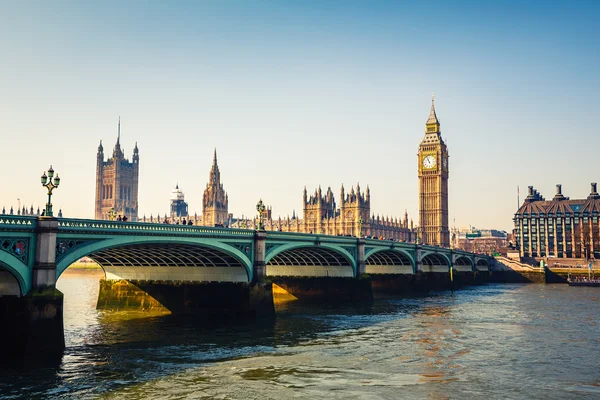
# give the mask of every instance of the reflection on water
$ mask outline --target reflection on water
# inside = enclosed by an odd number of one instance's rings
[[[304,398],[335,399],[460,398],[597,398],[600,394],[600,376],[596,361],[600,353],[600,328],[595,310],[600,291],[594,288],[574,288],[556,285],[492,285],[438,293],[419,298],[380,301],[364,304],[305,306],[293,302],[277,305],[278,318],[274,323],[259,325],[202,326],[192,318],[95,310],[99,275],[66,272],[57,285],[65,294],[65,334],[67,349],[59,367],[0,371],[0,398],[68,398],[144,399],[148,398],[241,399],[253,398],[270,399]]]

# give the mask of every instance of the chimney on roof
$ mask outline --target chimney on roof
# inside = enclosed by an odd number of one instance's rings
[[[595,183],[591,183],[591,192],[589,196],[588,195],[588,199],[596,199],[600,198],[600,196],[597,191],[597,183],[593,182]]]
[[[556,187],[556,193],[553,199],[554,200],[563,200],[567,199],[562,193],[562,186],[561,184],[557,184]]]

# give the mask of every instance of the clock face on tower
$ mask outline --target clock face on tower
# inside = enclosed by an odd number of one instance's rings
[[[436,165],[436,159],[434,155],[429,155],[425,157],[424,157],[422,161],[422,164],[425,169],[431,169],[435,167]]]
[[[445,155],[443,158],[443,167],[446,171],[448,168],[448,159]]]

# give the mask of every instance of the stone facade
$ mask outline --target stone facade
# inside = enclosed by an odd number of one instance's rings
[[[419,200],[419,213],[420,223],[419,232],[422,243],[444,247],[450,247],[450,237],[448,219],[448,179],[449,175],[448,156],[448,150],[441,136],[440,124],[435,111],[433,98],[429,117],[426,123],[425,135],[419,147],[418,156]]]
[[[451,237],[452,248],[475,253],[481,253],[490,254],[499,253],[505,256],[509,249],[509,240],[507,232],[501,230],[491,229],[478,229],[474,227],[465,227],[459,229],[455,228],[451,229]]]
[[[346,194],[343,185],[340,192],[342,202],[337,206],[332,190],[328,188],[324,196],[320,187],[309,197],[305,187],[303,195],[303,219],[297,218],[294,211],[292,217],[274,219],[272,218],[264,219],[263,223],[265,230],[334,235],[365,236],[411,242],[415,239],[415,229],[412,222],[408,220],[408,215],[405,211],[404,219],[376,216],[370,211],[370,190],[367,186],[366,192],[362,193],[358,183],[355,190],[352,186],[350,193]],[[241,228],[256,229],[258,225],[258,219],[240,219],[232,221],[232,227]]]
[[[515,225],[515,241],[521,257],[544,257],[565,258],[600,259],[600,196],[597,191],[597,184],[592,182],[590,194],[584,199],[571,200],[562,194],[562,185],[556,185],[556,193],[551,201],[547,201],[533,186],[529,186],[528,194],[523,204],[516,212],[513,220]]]
[[[137,221],[138,217],[138,191],[139,169],[139,151],[136,143],[133,153],[133,157],[131,162],[125,157],[120,145],[120,119],[118,125],[118,137],[113,152],[112,157],[104,161],[104,157],[102,141],[100,141],[97,154],[96,190],[95,203],[95,219],[99,219],[108,220],[112,212],[116,215],[127,216],[129,221]]]

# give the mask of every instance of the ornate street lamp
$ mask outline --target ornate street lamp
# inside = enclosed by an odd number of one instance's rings
[[[259,221],[258,230],[264,230],[263,221],[263,212],[265,211],[265,207],[262,201],[262,199],[261,198],[257,204],[256,208],[258,212],[259,216]]]
[[[51,165],[50,168],[47,172],[47,176],[45,171],[41,177],[41,182],[42,186],[47,188],[48,198],[48,202],[46,205],[45,216],[53,216],[52,211],[52,207],[51,198],[53,189],[58,188],[60,181],[58,174],[54,178],[54,171]]]

